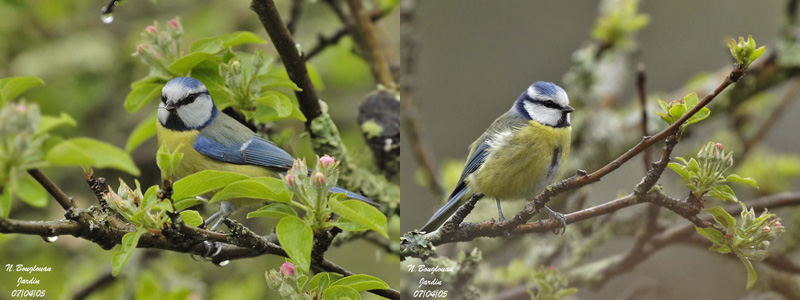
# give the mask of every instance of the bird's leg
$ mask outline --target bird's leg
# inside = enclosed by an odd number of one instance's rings
[[[220,209],[216,212],[206,219],[206,223],[208,223],[216,221],[209,230],[213,231],[221,224],[222,217],[226,217],[231,215],[234,209],[233,204],[227,201],[220,201]]]
[[[552,210],[546,206],[542,207],[548,214],[550,218],[555,220],[559,222],[561,226],[553,230],[555,234],[559,234],[559,230],[563,229],[562,234],[566,231],[566,225],[567,227],[566,219],[564,215],[558,212]]]
[[[496,199],[497,206],[499,217],[499,221],[502,222],[506,220],[506,219],[503,214],[501,207],[501,205],[499,199]]]

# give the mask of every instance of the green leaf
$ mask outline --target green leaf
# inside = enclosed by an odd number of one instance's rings
[[[291,194],[286,189],[282,181],[278,179],[270,177],[258,177],[232,183],[220,191],[216,193],[210,201],[212,203],[225,200],[239,198],[263,199],[275,202],[289,203],[291,200]]]
[[[337,273],[327,272],[318,273],[308,281],[308,285],[306,287],[306,291],[312,291],[314,290],[323,292],[329,286],[330,282],[337,280],[343,277],[343,276]]]
[[[686,111],[686,105],[682,104],[675,104],[670,108],[669,112],[670,116],[671,116],[676,119],[680,118]]]
[[[258,78],[261,87],[261,91],[263,92],[275,89],[276,88],[289,88],[295,91],[302,91],[294,82],[287,78],[279,76],[275,76],[270,74],[265,74],[258,76]]]
[[[283,118],[289,116],[293,110],[293,106],[291,100],[285,95],[279,92],[273,91],[268,91],[263,93],[262,97],[255,99],[256,103],[266,106],[271,108],[277,112],[278,117]]]
[[[276,232],[279,242],[293,262],[305,273],[309,272],[310,263],[310,259],[313,242],[313,234],[311,228],[303,221],[299,218],[290,216],[282,219],[276,227]]]
[[[192,68],[204,61],[216,55],[216,52],[211,53],[201,52],[193,52],[183,56],[171,63],[168,67],[169,71],[175,74],[184,75],[188,73]]]
[[[289,206],[285,204],[279,203],[273,203],[262,207],[255,211],[248,213],[247,216],[248,219],[258,217],[263,217],[280,219],[284,217],[291,216],[297,217],[297,212]]]
[[[130,135],[126,143],[125,152],[131,153],[140,145],[149,139],[156,135],[157,125],[156,127],[157,113],[158,112],[154,111],[139,123]]]
[[[387,289],[388,285],[383,281],[378,278],[369,275],[361,274],[354,275],[348,276],[334,282],[331,286],[348,286],[358,291],[364,291],[378,289]]]
[[[707,196],[709,196],[723,200],[730,200],[738,203],[738,199],[733,191],[729,186],[725,185],[718,185],[711,189]]]
[[[714,228],[708,228],[696,227],[697,232],[699,233],[708,239],[713,243],[719,245],[725,245],[725,241],[726,241],[724,234],[718,230]]]
[[[688,166],[688,170],[692,172],[696,172],[700,171],[700,167],[698,162],[696,159],[692,158],[691,157]]]
[[[757,275],[755,270],[752,264],[747,258],[743,257],[739,257],[742,262],[747,270],[748,277],[746,289],[749,290],[755,283],[757,279]]]
[[[142,108],[160,95],[161,90],[165,84],[157,83],[146,83],[135,86],[127,96],[124,103],[124,106],[127,111],[131,113],[139,111]]]
[[[213,89],[221,89],[225,87],[225,79],[220,75],[219,70],[219,62],[215,59],[209,59],[203,61],[195,66],[191,71],[191,77],[192,77],[200,81],[206,86],[209,91]],[[214,97],[215,104],[219,105],[216,101],[216,97]],[[212,93],[212,98],[214,95]]]
[[[684,127],[698,122],[706,118],[710,115],[710,110],[707,108],[703,107],[696,113],[689,118],[682,126]]]
[[[335,226],[345,231],[353,231],[351,232],[364,231],[369,230],[370,228],[366,226],[346,219],[347,218],[340,217],[338,221],[333,224]]]
[[[664,112],[668,112],[668,104],[666,102],[662,101],[659,99],[657,101],[659,105]]]
[[[189,208],[199,204],[206,203],[206,201],[194,198],[184,198],[186,199],[176,200],[174,201],[175,209],[179,211],[181,211]]]
[[[730,232],[735,228],[736,222],[735,218],[728,213],[725,209],[719,206],[708,208],[705,210],[710,213],[713,217],[716,222],[719,223]]]
[[[140,227],[137,231],[128,233],[124,235],[121,242],[121,246],[120,250],[114,253],[112,257],[112,275],[117,276],[120,272],[130,257],[133,251],[137,247],[140,237],[148,230]]]
[[[325,291],[322,295],[321,300],[337,300],[341,299],[360,300],[361,298],[360,294],[354,289],[350,287],[344,286],[332,286],[325,290]]]
[[[734,174],[730,174],[726,179],[726,181],[730,182],[734,182],[748,184],[754,187],[755,188],[759,188],[758,184],[755,179],[749,177],[745,178],[738,176],[740,175]]]
[[[766,47],[764,46],[758,48],[753,50],[754,51],[750,54],[749,59],[751,62],[754,61],[760,57],[766,49]]]
[[[4,102],[12,100],[20,94],[32,88],[37,86],[44,85],[44,81],[38,77],[30,76],[23,76],[19,77],[12,77],[0,79],[0,104],[3,104]]]
[[[183,154],[180,150],[184,144],[180,144],[171,152],[165,141],[157,151],[156,160],[157,165],[161,171],[161,177],[165,180],[172,176],[183,158]]]
[[[40,119],[36,133],[37,135],[48,132],[53,129],[63,125],[67,125],[76,126],[77,124],[75,120],[70,116],[66,113],[62,112],[59,117],[49,116],[43,115]]]
[[[197,40],[196,42],[191,45],[190,52],[202,51],[207,52],[211,52],[208,50],[213,50],[216,43],[220,45],[220,50],[231,47],[243,44],[264,44],[266,41],[254,33],[246,31],[239,31],[237,32],[229,33],[207,38]]]
[[[364,202],[356,200],[351,200],[340,202],[340,200],[344,198],[344,194],[332,194],[329,200],[329,204],[333,212],[353,222],[366,226],[384,236],[388,238],[388,228],[386,216],[381,213],[378,209]]]
[[[699,100],[696,94],[697,93],[691,93],[683,98],[683,100],[687,108],[693,108],[698,104]]]
[[[203,219],[201,215],[197,211],[193,210],[186,210],[180,212],[181,217],[183,220],[185,224],[196,227],[201,225],[202,223],[203,225]]]
[[[689,181],[689,173],[685,168],[685,167],[677,163],[668,163],[668,167],[671,169],[684,179],[684,180]]]
[[[12,187],[11,189],[15,195],[25,202],[35,207],[43,207],[47,206],[48,198],[48,192],[33,178],[27,174],[11,182]]]
[[[135,176],[139,176],[140,172],[129,155],[124,151],[110,144],[89,138],[76,138],[65,140],[54,146],[46,153],[46,160],[54,165],[67,166],[74,165],[87,166],[93,166],[99,168],[112,168],[124,171]]]
[[[173,187],[174,193],[172,197],[176,201],[188,198],[192,198],[226,186],[234,182],[249,178],[248,176],[237,173],[213,170],[205,170],[185,177],[173,183]]]
[[[190,53],[199,53],[216,54],[225,49],[221,40],[216,37],[211,37],[207,38],[199,39],[193,43],[190,47]]]

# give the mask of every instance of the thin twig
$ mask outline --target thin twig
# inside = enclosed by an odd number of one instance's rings
[[[290,13],[288,21],[286,23],[287,28],[291,34],[295,33],[299,19],[302,13],[304,0],[290,0]]]
[[[113,282],[115,278],[112,274],[111,270],[109,270],[104,272],[101,276],[96,279],[90,284],[78,291],[73,295],[73,300],[81,300],[86,298],[94,292],[104,287]]]
[[[62,190],[39,169],[31,169],[27,172],[42,185],[55,199],[62,207],[66,210],[77,207],[70,197],[65,194]]]
[[[376,81],[387,89],[393,90],[396,86],[390,70],[388,62],[385,60],[383,52],[378,43],[373,26],[374,26],[367,12],[363,6],[363,0],[347,0],[348,5],[352,15],[355,20],[356,30],[358,34],[361,47],[366,53],[366,56]]]
[[[771,113],[767,117],[762,125],[758,130],[751,138],[744,142],[743,149],[741,156],[745,156],[748,152],[764,138],[787,109],[792,102],[797,99],[798,93],[800,93],[800,76],[791,82],[787,90],[781,99],[778,105],[774,107]]]
[[[340,39],[352,32],[351,27],[347,25],[343,25],[342,27],[334,31],[330,34],[326,36],[320,35],[318,37],[318,43],[310,48],[306,53],[306,60],[310,60],[314,57],[320,53],[329,46],[333,45],[338,43]],[[389,12],[378,10],[371,12],[370,16],[372,23],[376,22],[386,16]]]
[[[645,67],[643,63],[640,63],[637,68],[637,81],[636,81],[639,100],[640,104],[641,114],[641,119],[640,123],[642,135],[646,137],[649,135],[647,126],[648,122],[647,110],[646,97],[646,78]],[[643,158],[645,167],[645,171],[650,170],[650,164],[652,161],[652,154],[650,148],[646,148],[644,152]]]

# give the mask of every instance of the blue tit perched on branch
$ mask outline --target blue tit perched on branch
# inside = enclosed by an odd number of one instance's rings
[[[231,117],[219,111],[215,105],[206,87],[198,80],[188,77],[179,77],[169,81],[163,88],[157,114],[158,119],[157,134],[159,144],[166,143],[170,149],[175,149],[182,144],[183,159],[175,171],[177,177],[184,177],[200,171],[211,169],[238,173],[253,177],[274,177],[284,173],[292,167],[294,157],[270,141],[263,138]],[[346,192],[349,198],[357,199],[375,206],[380,206],[361,195],[335,186],[330,192],[339,193]],[[229,215],[235,209],[230,202],[222,201],[220,210],[207,220],[208,223],[222,215]],[[237,203],[237,206],[262,204],[249,198],[249,203]]]
[[[557,178],[570,150],[571,129],[569,113],[573,111],[566,93],[561,87],[549,82],[535,82],[517,98],[510,110],[496,119],[490,126],[470,147],[470,154],[458,182],[447,203],[435,213],[431,219],[419,230],[431,232],[439,228],[469,197],[473,193],[481,192],[488,198],[496,199],[500,219],[504,220],[499,200],[531,200]],[[566,227],[564,216],[545,207],[550,216],[559,220]]]

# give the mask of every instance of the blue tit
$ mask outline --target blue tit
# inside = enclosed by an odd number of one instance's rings
[[[571,130],[569,113],[575,110],[569,104],[568,96],[562,88],[550,82],[539,82],[534,83],[517,98],[510,110],[496,119],[490,126],[470,147],[470,153],[457,185],[446,202],[420,230],[429,233],[439,228],[473,193],[482,192],[486,199],[496,199],[500,219],[504,220],[499,200],[525,200],[530,201],[557,178],[570,150]],[[566,225],[564,216],[544,207],[550,216],[562,222],[562,226]]]
[[[252,177],[275,177],[284,173],[292,167],[294,157],[270,141],[259,136],[254,132],[228,115],[221,113],[215,105],[206,87],[198,80],[188,77],[179,77],[169,81],[163,88],[157,114],[158,119],[157,134],[159,145],[166,143],[170,149],[175,149],[180,145],[185,145],[180,149],[184,155],[182,161],[174,172],[178,179],[203,170],[216,170],[240,173]],[[206,222],[210,222],[222,215],[230,215],[234,208],[232,203],[223,201],[219,212],[210,217]],[[346,192],[349,198],[361,200],[375,206],[379,205],[363,196],[335,186],[331,191],[337,193]],[[235,198],[237,206],[262,204],[262,202]]]

